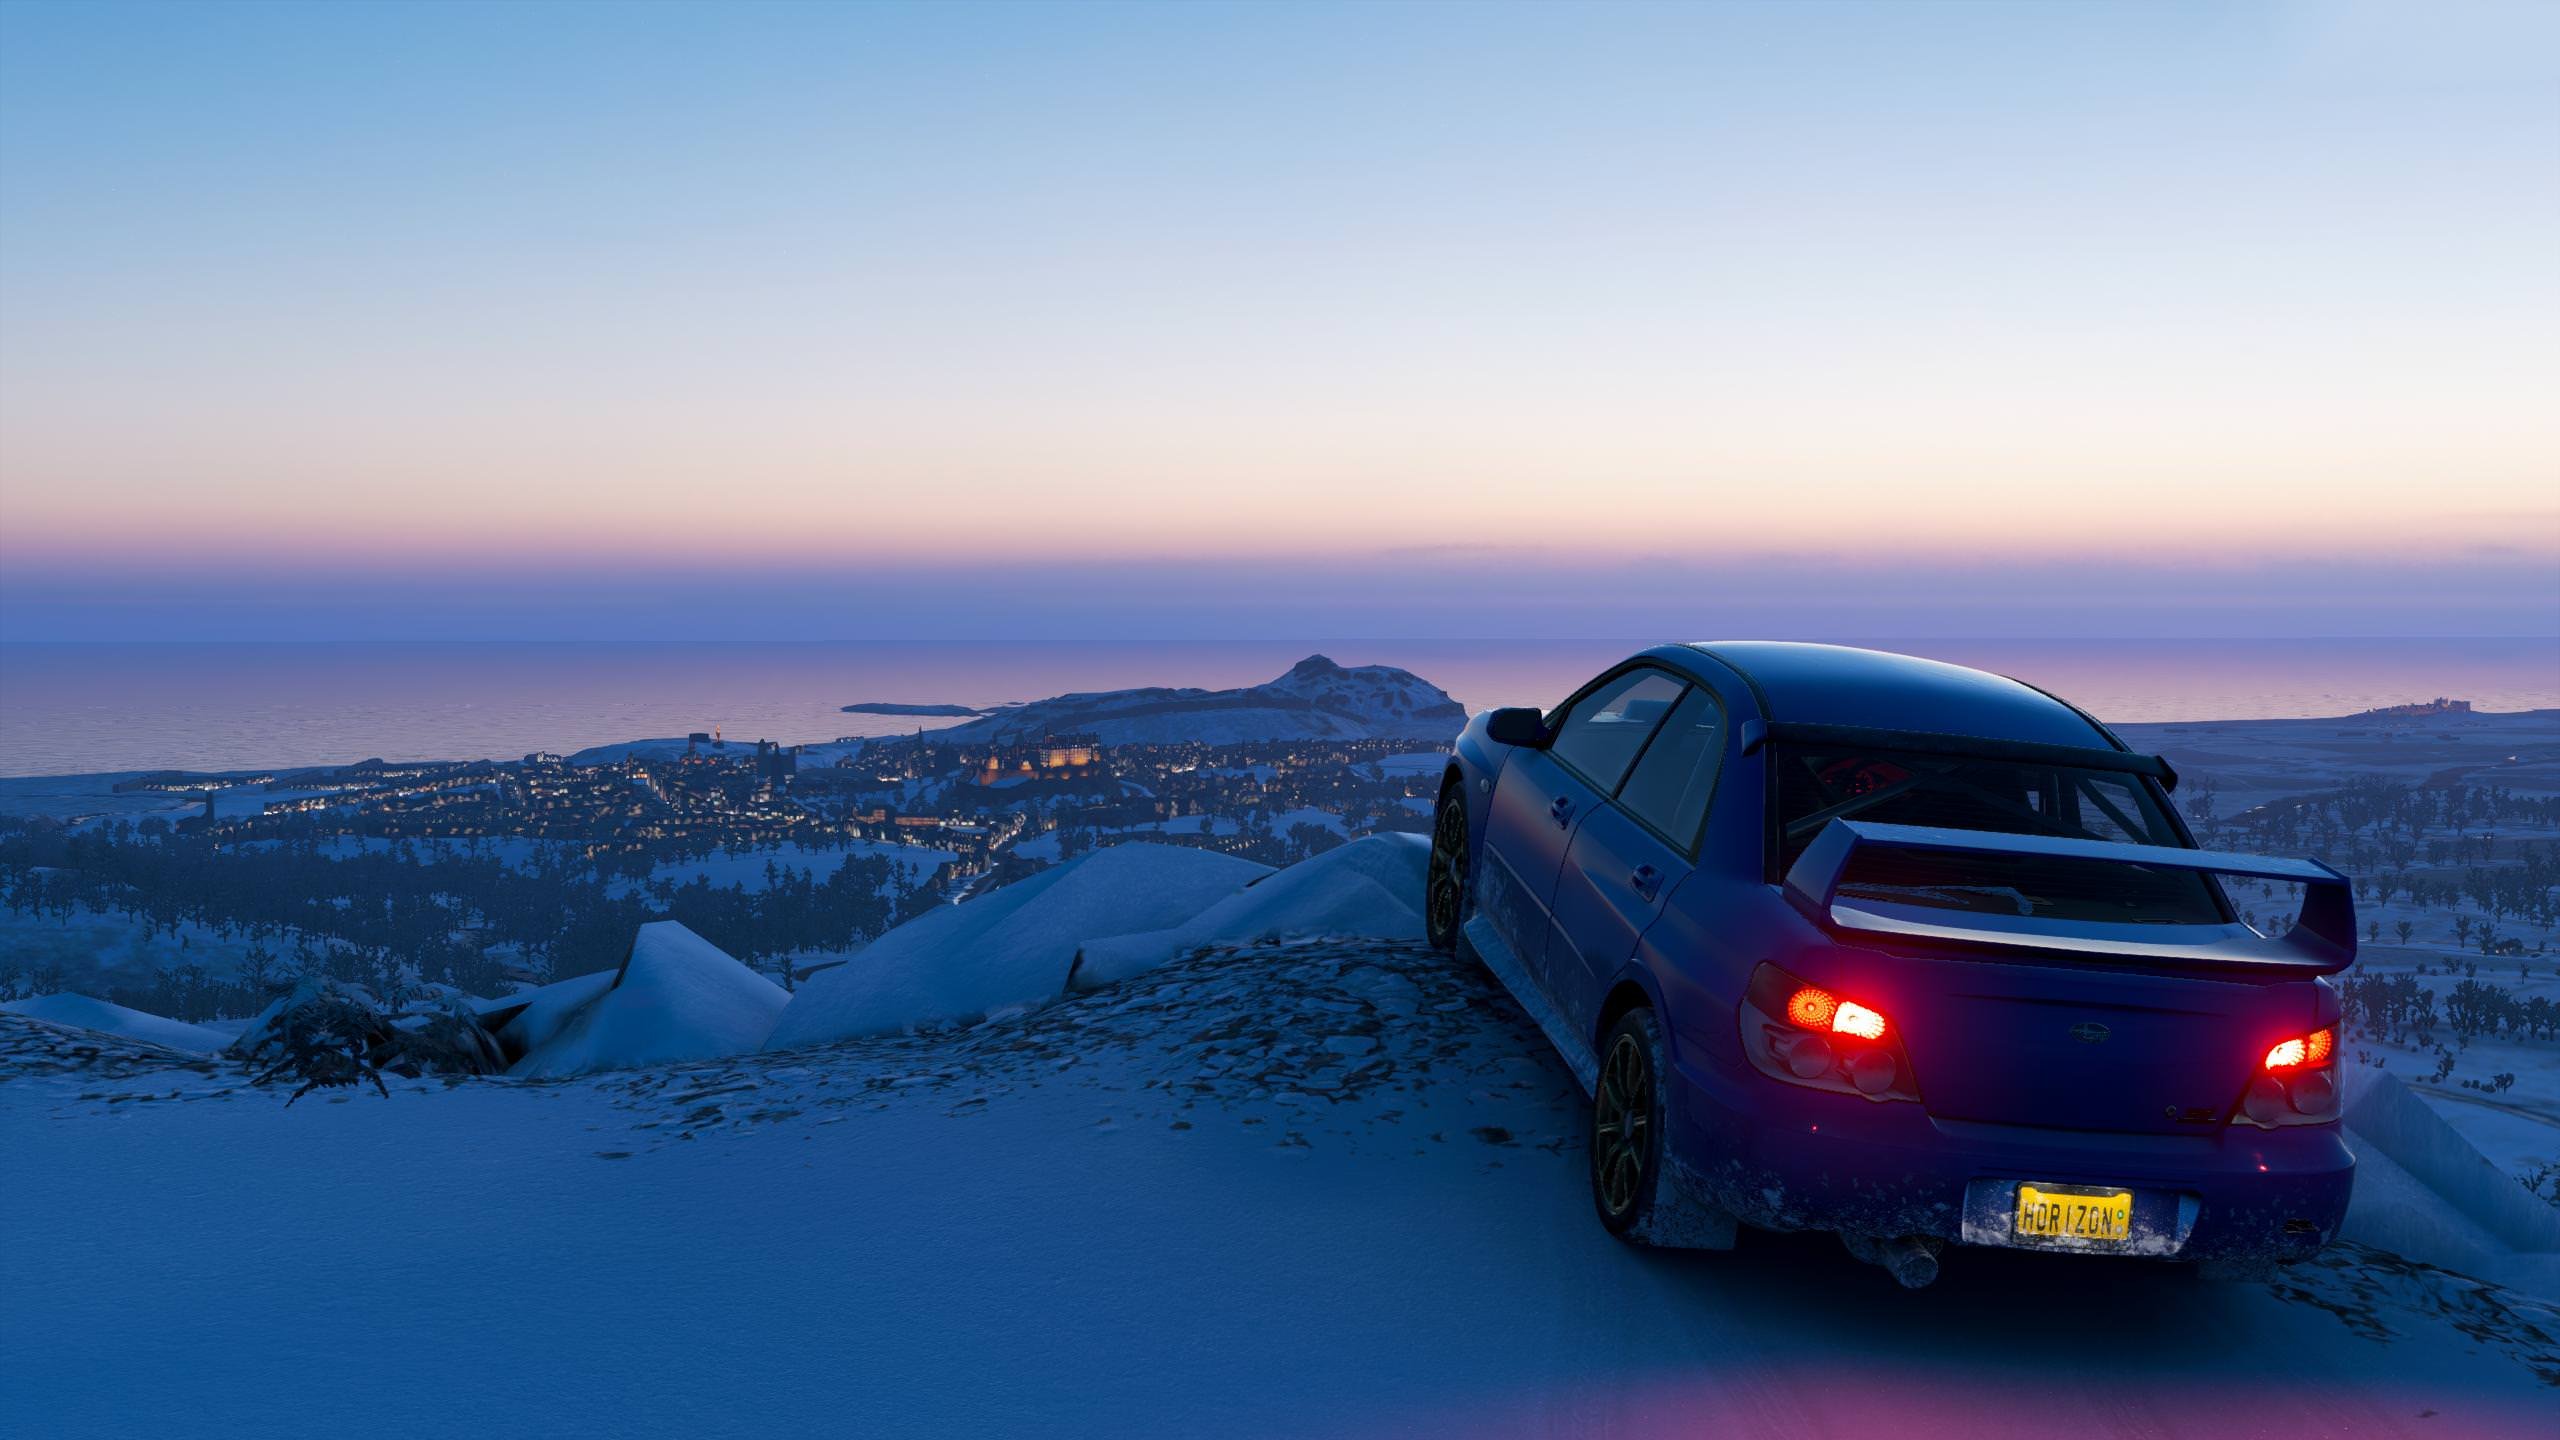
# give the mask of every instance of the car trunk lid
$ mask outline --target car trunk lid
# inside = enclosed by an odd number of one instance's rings
[[[2270,1044],[2312,1029],[2319,1009],[2312,981],[2254,982],[2076,968],[2077,962],[2026,965],[1945,959],[1898,966],[1891,1003],[1927,1111],[1940,1118],[2112,1132],[2192,1133],[2224,1123]]]
[[[1928,828],[1833,819],[1788,870],[1788,899],[1844,944],[1844,954],[1894,958],[1868,977],[1902,1032],[1925,1107],[1943,1118],[2118,1132],[2189,1133],[2224,1123],[2271,1046],[2317,1027],[2321,1005],[2316,978],[2350,964],[2355,952],[2352,893],[2344,876],[2318,862],[2054,836]],[[2043,912],[2019,891],[1976,882],[2023,869],[2064,879],[2085,893],[2132,892],[2183,876],[2230,875],[2279,880],[2303,886],[2302,913],[2286,935],[2268,936],[2240,923],[2126,923]],[[1899,866],[1928,883],[1875,884]]]

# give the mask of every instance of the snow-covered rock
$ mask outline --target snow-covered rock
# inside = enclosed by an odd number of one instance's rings
[[[0,1011],[70,1027],[97,1031],[189,1053],[210,1055],[222,1052],[232,1041],[228,1034],[77,994],[64,993],[34,997],[0,1004]]]
[[[1156,687],[1070,694],[1005,708],[940,733],[953,739],[1034,738],[1046,735],[1092,735],[1105,744],[1192,742],[1220,744],[1270,740],[1344,738],[1431,739],[1454,736],[1466,721],[1465,711],[1444,691],[1408,671],[1389,666],[1346,667],[1313,654],[1270,683],[1227,690]]]
[[[774,1049],[978,1018],[1003,1009],[1042,1004],[1062,994],[1079,949],[1098,938],[1166,929],[1191,918],[1253,878],[1270,874],[1269,868],[1223,853],[1184,847],[1129,844],[1112,846],[963,904],[935,910],[889,932],[847,963],[816,974],[795,996],[766,1043]]]
[[[2397,1078],[2381,1071],[2350,1070],[2344,1121],[2358,1165],[2349,1214],[2341,1232],[2343,1237],[2550,1299],[2560,1299],[2560,1214],[2491,1162]]]
[[[1354,841],[1247,884],[1176,927],[1087,941],[1073,977],[1078,989],[1116,983],[1201,947],[1249,944],[1272,939],[1361,937],[1384,940],[1420,940],[1426,933],[1420,907],[1430,849],[1427,836],[1380,833]]]
[[[627,960],[608,986],[580,1007],[574,992],[555,985],[534,1025],[557,1024],[556,1031],[530,1047],[508,1072],[519,1077],[560,1076],[722,1056],[758,1050],[789,1002],[786,992],[678,922],[658,921],[641,926]],[[509,1023],[522,1025],[537,1007],[530,1005]]]
[[[475,1006],[476,1012],[510,1055],[521,1056],[548,1043],[615,984],[621,973],[618,969],[608,969],[566,979]]]

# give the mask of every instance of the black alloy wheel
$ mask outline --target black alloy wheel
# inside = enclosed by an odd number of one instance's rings
[[[1625,1239],[1651,1214],[1659,1184],[1662,1106],[1660,1092],[1661,1043],[1658,1023],[1649,1009],[1638,1008],[1621,1017],[1605,1042],[1593,1098],[1590,1144],[1590,1177],[1595,1206],[1605,1227]]]
[[[1434,949],[1454,953],[1465,918],[1468,874],[1468,819],[1463,790],[1454,784],[1445,788],[1436,816],[1431,856],[1426,882],[1425,912],[1427,939]]]

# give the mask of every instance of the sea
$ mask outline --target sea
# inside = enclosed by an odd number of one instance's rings
[[[849,702],[991,705],[1065,693],[1152,685],[1221,688],[1270,680],[1307,655],[1402,666],[1443,687],[1472,710],[1503,704],[1551,705],[1599,668],[1651,642],[1626,638],[1574,641],[1406,640],[917,645],[846,642],[0,644],[0,776],[30,776],[164,769],[233,770],[350,763],[358,760],[503,758],[700,731],[789,743],[900,733],[951,721],[842,713]],[[1841,638],[2011,674],[2067,697],[2106,720],[2125,722],[2332,716],[2445,695],[2490,711],[2560,707],[2560,638],[2227,640],[1883,639]]]

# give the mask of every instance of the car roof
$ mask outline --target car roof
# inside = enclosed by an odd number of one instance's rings
[[[2122,744],[2098,722],[2068,703],[2020,681],[1963,666],[1896,653],[1827,644],[1763,641],[1712,641],[1674,648],[1712,657],[1744,676],[1768,721],[1972,736],[2028,743],[2118,749]]]

